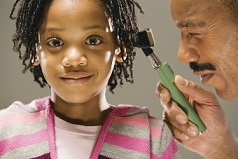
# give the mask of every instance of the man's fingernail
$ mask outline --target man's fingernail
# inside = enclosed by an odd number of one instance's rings
[[[187,130],[189,135],[192,136],[197,136],[198,135],[197,130],[197,129],[193,127],[189,127]]]
[[[184,79],[182,76],[178,75],[177,76],[177,77],[179,84],[187,86],[185,85],[188,85],[188,80]]]
[[[189,136],[184,133],[182,133],[181,136],[183,140],[188,140],[189,138]]]
[[[165,92],[161,92],[160,94],[160,98],[164,103],[166,100],[166,98],[167,96]]]
[[[181,124],[186,124],[187,122],[186,118],[182,115],[180,114],[176,116],[176,120]]]

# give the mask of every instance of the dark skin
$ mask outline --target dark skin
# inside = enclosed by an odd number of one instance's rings
[[[116,60],[121,61],[121,50],[114,38],[115,36],[110,23],[110,19],[106,17],[105,11],[101,3],[89,0],[78,0],[74,1],[62,0],[54,0],[45,14],[45,18],[39,32],[39,41],[37,54],[38,59],[33,65],[40,65],[45,78],[51,89],[51,98],[53,107],[55,111],[59,116],[68,121],[83,125],[102,125],[104,118],[110,111],[110,107],[105,96],[107,84],[115,64]]]
[[[137,31],[138,33],[137,19],[135,13],[136,7],[142,14],[143,11],[139,4],[133,0],[121,0],[119,1],[109,0],[107,1],[97,1],[103,4],[102,5],[107,15],[107,17],[111,17],[111,23],[116,24],[113,26],[114,32],[114,41],[117,41],[120,48],[122,50],[126,49],[126,53],[121,53],[120,55],[123,60],[119,60],[115,65],[114,69],[108,81],[109,91],[112,93],[114,93],[115,88],[119,85],[123,86],[124,82],[128,82],[133,83],[133,63],[135,56],[135,50],[134,46],[137,41]],[[46,86],[48,84],[44,77],[40,66],[33,64],[37,58],[36,49],[39,38],[38,35],[38,32],[44,20],[44,13],[47,8],[54,0],[30,0],[26,1],[16,0],[13,7],[10,17],[12,20],[16,20],[16,31],[13,36],[13,40],[14,44],[13,50],[19,54],[19,58],[24,66],[23,73],[29,70],[34,76],[34,80],[42,87]],[[127,58],[123,58],[125,54]]]
[[[217,3],[213,0],[201,0],[197,1],[191,0],[170,0],[170,4],[171,14],[178,28],[181,32],[181,40],[178,55],[180,62],[185,63],[190,63],[194,62],[199,64],[198,70],[193,70],[194,75],[199,75],[202,83],[206,85],[214,87],[218,95],[222,98],[228,100],[234,99],[238,97],[238,75],[237,70],[238,66],[237,59],[237,53],[238,47],[237,42],[238,32],[237,25],[228,13],[227,8]],[[176,103],[171,100],[169,92],[160,83],[157,89],[157,93],[161,100],[165,109],[164,110],[165,120],[169,123],[174,135],[178,142],[188,149],[193,151],[208,159],[238,159],[238,142],[236,136],[231,130],[221,107],[214,94],[200,87],[191,81],[185,80],[180,76],[176,76],[175,83],[178,88],[184,94],[191,104],[196,110],[198,114],[205,124],[207,129],[203,134],[198,135],[197,127],[189,121],[185,113],[180,109]],[[202,69],[202,65],[206,65],[212,65],[213,67],[206,67]]]

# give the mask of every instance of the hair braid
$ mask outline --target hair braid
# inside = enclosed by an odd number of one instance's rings
[[[11,20],[12,19],[16,19],[16,32],[13,37],[14,47],[13,46],[14,51],[18,52],[19,53],[19,57],[22,61],[22,63],[24,66],[23,73],[25,73],[29,68],[31,72],[32,72],[34,76],[34,80],[42,87],[47,83],[45,79],[41,70],[40,66],[33,66],[34,61],[35,63],[36,55],[36,46],[38,42],[38,33],[40,24],[43,19],[44,15],[44,11],[46,6],[51,1],[43,0],[22,0],[24,1],[17,0],[14,5],[10,15]],[[21,2],[19,5],[19,10],[17,15],[15,18],[13,15],[19,2]],[[25,48],[25,49],[23,53],[22,52],[22,44]]]
[[[123,57],[123,52],[121,55],[123,61],[122,63],[116,62],[113,72],[108,84],[110,88],[110,91],[113,92],[113,90],[117,85],[118,84],[117,80],[119,80],[120,85],[123,85],[123,77],[125,78],[127,82],[133,83],[133,66],[134,62],[133,62],[136,54],[134,49],[134,45],[137,41],[137,35],[138,31],[135,7],[139,8],[140,12],[143,13],[143,12],[139,4],[133,0],[104,0],[107,11],[109,13],[110,17],[112,20],[114,29],[116,33],[117,37],[121,43],[120,46],[122,51],[123,49],[123,45],[125,45],[127,53],[127,57],[125,60]]]
[[[23,72],[24,74],[28,69],[34,74],[34,80],[38,83],[43,87],[47,84],[47,82],[44,77],[40,66],[33,66],[36,58],[36,49],[38,42],[38,36],[39,28],[42,23],[44,18],[45,10],[50,4],[54,0],[16,0],[13,6],[10,16],[11,19],[16,20],[16,32],[13,37],[14,46],[13,50],[18,53],[24,67]],[[138,31],[136,15],[135,11],[135,7],[139,8],[140,12],[143,13],[143,12],[139,4],[133,0],[98,0],[102,2],[106,9],[107,14],[112,20],[116,36],[120,42],[120,46],[121,50],[124,50],[124,45],[127,51],[127,58],[123,60],[123,52],[121,55],[123,61],[122,63],[116,62],[111,76],[108,83],[109,88],[112,93],[118,84],[118,79],[120,85],[123,85],[123,77],[129,82],[133,83],[133,63],[135,55],[134,46],[137,40],[137,35]],[[17,8],[19,3],[19,9],[15,18],[13,15]],[[25,50],[23,52],[22,47],[24,46]]]

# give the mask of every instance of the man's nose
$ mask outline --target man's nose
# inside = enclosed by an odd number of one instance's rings
[[[181,39],[180,44],[178,51],[178,58],[181,63],[187,63],[194,62],[198,60],[198,54],[193,52],[191,49],[189,49],[188,45],[186,41],[186,40]]]

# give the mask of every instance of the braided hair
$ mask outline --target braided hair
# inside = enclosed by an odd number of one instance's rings
[[[24,67],[23,72],[24,74],[28,69],[34,76],[34,81],[40,84],[41,88],[48,84],[43,75],[40,65],[36,66],[33,65],[35,61],[36,57],[36,49],[39,38],[38,35],[39,29],[43,21],[45,15],[45,11],[52,1],[53,0],[16,0],[13,6],[10,16],[11,20],[16,20],[16,31],[12,38],[14,45],[13,50],[19,54],[19,59],[21,60]],[[109,90],[113,93],[115,88],[118,84],[123,85],[123,78],[128,82],[133,83],[133,62],[136,54],[135,51],[134,46],[137,42],[137,37],[138,29],[135,9],[138,8],[141,13],[143,13],[141,6],[133,0],[100,0],[104,5],[105,10],[107,15],[111,18],[116,36],[115,36],[120,42],[119,46],[123,51],[123,44],[127,51],[127,58],[124,60],[122,52],[121,55],[123,62],[116,62],[114,68],[114,69],[108,82]],[[19,7],[18,14],[14,16],[15,11]]]

